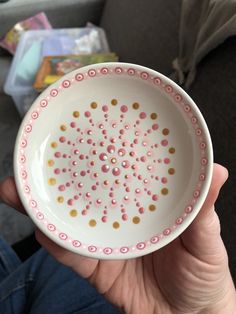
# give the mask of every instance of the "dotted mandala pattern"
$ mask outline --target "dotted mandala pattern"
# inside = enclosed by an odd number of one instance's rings
[[[208,161],[206,154],[206,143],[202,135],[203,131],[198,124],[198,120],[192,112],[191,107],[174,89],[171,85],[165,83],[158,77],[152,77],[148,72],[140,72],[133,68],[109,67],[90,69],[85,72],[80,71],[71,79],[66,79],[56,88],[52,88],[46,97],[39,102],[25,124],[20,144],[18,167],[25,196],[29,201],[29,205],[37,219],[46,226],[48,230],[62,241],[68,241],[71,247],[83,249],[90,253],[99,252],[105,255],[120,254],[142,250],[157,243],[163,238],[171,234],[193,210],[201,191],[202,186],[206,178],[206,172]],[[27,155],[26,151],[34,125],[43,110],[50,106],[50,100],[56,97],[64,89],[68,89],[73,84],[78,84],[84,80],[103,75],[122,75],[135,76],[142,80],[147,81],[171,96],[179,107],[180,106],[189,119],[195,132],[201,153],[199,181],[193,193],[192,201],[183,208],[183,213],[175,222],[160,233],[143,242],[136,243],[131,246],[124,246],[119,248],[101,247],[84,243],[79,239],[72,239],[69,235],[47,220],[42,210],[38,208],[37,201],[32,198],[30,185],[27,179]],[[76,219],[81,215],[86,217],[93,208],[97,208],[100,214],[99,218],[88,218],[88,227],[95,228],[100,224],[111,224],[114,232],[129,220],[135,225],[142,223],[142,216],[146,213],[152,213],[157,209],[159,198],[167,196],[171,192],[168,187],[168,180],[178,171],[171,164],[174,157],[178,150],[169,139],[170,129],[166,127],[160,129],[158,122],[158,112],[146,112],[140,103],[124,104],[114,97],[106,104],[100,104],[95,100],[87,105],[86,109],[71,112],[71,122],[58,125],[59,135],[50,144],[51,158],[46,161],[50,176],[47,184],[57,191],[57,197],[55,201],[58,206],[65,206],[71,219]],[[157,168],[160,163],[165,169],[166,176],[158,176]],[[112,220],[112,213],[114,209],[120,211],[120,219]],[[96,120],[96,110],[102,111],[104,118],[101,122]],[[119,108],[119,117],[114,121],[113,108]],[[129,209],[130,204],[135,205],[136,213],[130,216]],[[81,128],[80,119],[86,119],[87,123],[86,128]],[[142,195],[149,201],[148,205],[142,203]],[[159,134],[159,140],[155,142],[153,134]],[[67,138],[68,129],[75,136]],[[65,197],[65,191],[71,191],[69,198]],[[157,181],[160,187],[159,191],[155,190]],[[83,182],[89,178],[90,186]],[[159,158],[161,149],[163,158]],[[109,181],[105,178],[109,173]],[[105,195],[102,200],[99,195]],[[149,125],[146,129],[143,125]]]
[[[114,229],[119,229],[120,221],[112,221],[112,213],[116,210],[120,211],[121,221],[131,220],[136,225],[140,223],[142,215],[147,211],[152,212],[156,210],[156,204],[160,196],[165,196],[169,194],[168,183],[168,176],[175,175],[175,170],[171,165],[171,158],[175,153],[176,149],[169,145],[168,135],[170,131],[167,127],[159,130],[157,113],[142,111],[140,104],[136,102],[131,105],[120,105],[118,99],[112,99],[108,105],[100,105],[96,102],[90,103],[89,110],[85,110],[82,115],[79,111],[74,111],[71,115],[71,121],[58,127],[61,135],[51,142],[51,159],[47,160],[48,167],[52,169],[48,184],[55,187],[58,192],[57,203],[65,204],[69,209],[70,217],[85,216],[93,209],[97,209],[95,213],[100,213],[99,221],[91,218],[88,222],[88,226],[95,227],[99,222],[106,223],[111,222]],[[103,121],[96,121],[96,110],[103,110]],[[159,165],[166,170],[167,176],[157,176]],[[119,106],[120,115],[118,120],[114,120],[115,115],[112,109]],[[136,215],[129,217],[130,208],[137,206]],[[64,198],[65,191],[71,194],[70,198]],[[157,186],[162,187],[157,195]],[[64,181],[60,180],[63,173]],[[148,198],[149,206],[145,205]],[[66,137],[69,129],[69,138]],[[103,200],[99,197],[103,194]],[[79,122],[83,118],[83,123]],[[80,126],[86,124],[84,128]],[[141,203],[145,199],[145,204]],[[145,130],[147,126],[151,127]],[[162,155],[166,156],[160,159]]]

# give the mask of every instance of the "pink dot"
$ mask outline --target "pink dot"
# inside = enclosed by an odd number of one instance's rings
[[[79,198],[78,194],[77,196],[76,194],[74,197],[75,200],[78,200]]]
[[[85,157],[82,153],[79,157],[80,160],[84,160]]]
[[[126,187],[125,191],[128,192],[130,192],[130,188],[128,187]]]
[[[81,176],[85,176],[86,175],[86,171],[82,170],[80,173]]]
[[[103,223],[107,222],[107,216],[103,216],[102,218],[102,222],[105,222]]]
[[[70,183],[68,181],[66,184],[66,187],[70,187]]]
[[[142,214],[144,213],[145,209],[142,207],[139,208],[139,213]]]
[[[152,171],[153,169],[152,165],[148,165],[147,168],[148,171]]]
[[[128,218],[128,215],[127,214],[124,214],[123,213],[122,218],[125,222]]]
[[[111,143],[115,143],[116,142],[116,138],[114,137],[113,136],[110,140]]]
[[[73,129],[74,128],[76,127],[76,123],[75,122],[71,122],[70,125]]]
[[[94,185],[90,188],[94,191],[97,189],[96,185]]]
[[[86,205],[86,209],[89,209],[91,207],[88,205]]]
[[[78,175],[77,171],[76,173],[75,171],[73,174],[73,177],[77,177]]]
[[[80,188],[84,187],[83,186],[83,183],[81,182],[80,182],[76,185]]]
[[[111,203],[112,205],[116,205],[117,203],[118,202],[114,199],[112,199]]]
[[[138,175],[138,179],[141,180],[142,180],[142,176],[140,175]]]
[[[99,158],[102,162],[103,161],[107,160],[108,157],[107,156],[105,153],[101,153],[99,156]]]
[[[93,140],[92,142],[92,139],[88,139],[87,142],[88,144],[92,144]]]
[[[99,143],[101,147],[104,147],[105,145],[105,143],[106,142],[102,141]]]
[[[113,167],[112,174],[115,176],[119,176],[120,174],[120,169],[116,167],[114,169]]]
[[[125,149],[124,148],[120,148],[118,151],[118,155],[120,156],[124,156],[126,153]]]
[[[102,106],[102,110],[103,112],[107,112],[109,108],[107,107],[109,106],[106,105]]]
[[[147,161],[146,160],[146,156],[141,156],[140,160],[143,162]]]
[[[61,136],[59,139],[60,142],[63,143],[67,140],[66,139],[64,136]]]
[[[61,157],[61,153],[60,152],[56,152],[55,155],[56,158],[60,158]]]
[[[74,149],[74,154],[77,155],[79,154],[79,150],[77,148],[75,151]]]
[[[136,188],[135,191],[136,194],[141,194],[141,190],[138,188]]]
[[[114,153],[115,151],[115,146],[113,145],[108,145],[107,150],[109,153]]]
[[[122,163],[122,167],[127,168],[129,168],[130,164],[131,163],[127,160],[124,160]]]
[[[162,183],[165,184],[166,184],[168,180],[167,179],[166,177],[163,177],[161,180]]]
[[[62,171],[64,173],[67,171],[66,168],[63,168]]]
[[[137,145],[138,143],[138,139],[134,139],[133,143]]]
[[[162,140],[161,142],[162,146],[167,146],[168,145],[168,141],[166,140]]]
[[[110,168],[109,165],[103,165],[101,168],[102,172],[107,173],[108,172]]]
[[[148,189],[147,193],[149,196],[153,193],[149,190]]]
[[[60,170],[61,169],[57,168],[54,170],[54,173],[58,175],[59,173],[60,175]]]
[[[146,113],[145,112],[141,112],[139,116],[141,120],[142,119],[145,119],[146,117]]]
[[[101,199],[97,199],[96,202],[96,204],[101,205],[102,201]]]
[[[165,164],[169,164],[170,163],[170,159],[168,158],[164,158],[164,162]]]
[[[156,194],[155,193],[152,197],[152,198],[153,201],[157,201],[158,199],[158,195]]]
[[[87,110],[84,114],[86,118],[89,118],[91,115],[92,114],[88,111]]]
[[[82,210],[82,215],[85,215],[83,216],[87,215],[87,210],[85,209]]]
[[[74,202],[73,199],[69,199],[67,202],[68,205],[71,206],[72,206]]]
[[[118,132],[122,135],[126,132],[124,131],[126,130],[122,129]]]
[[[63,185],[59,185],[58,189],[60,190],[58,191],[64,191],[65,190],[65,186]]]
[[[136,164],[134,164],[130,167],[134,170],[137,170],[138,169],[138,165]],[[135,175],[136,177],[136,174]]]
[[[159,127],[159,125],[157,124],[153,124],[152,127],[153,130],[157,130]]]
[[[129,198],[126,194],[126,196],[124,196],[123,200],[127,202],[128,200],[129,202]]]
[[[122,105],[120,109],[122,113],[123,112],[124,113],[128,111],[128,107],[126,105]]]

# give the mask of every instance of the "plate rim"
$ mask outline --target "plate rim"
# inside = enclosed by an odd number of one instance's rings
[[[16,183],[16,187],[21,200],[29,216],[40,230],[54,242],[68,250],[89,257],[104,259],[127,259],[142,256],[157,250],[177,238],[191,223],[199,212],[207,196],[212,178],[213,168],[213,151],[211,137],[205,119],[197,106],[191,97],[179,86],[169,78],[159,72],[143,66],[131,63],[117,62],[109,62],[90,65],[80,68],[69,73],[64,76],[41,93],[33,103],[31,107],[23,119],[17,135],[14,151],[14,172]],[[20,141],[27,122],[32,115],[33,111],[40,103],[42,110],[47,106],[47,102],[41,102],[46,99],[46,95],[53,97],[57,96],[59,91],[53,96],[52,92],[55,86],[61,86],[61,89],[70,87],[69,78],[77,79],[79,74],[86,72],[89,77],[95,77],[98,70],[108,69],[112,69],[115,75],[124,74],[125,69],[126,74],[132,76],[138,74],[128,70],[138,71],[141,80],[149,80],[151,76],[157,80],[153,84],[160,85],[163,81],[169,84],[164,84],[165,92],[170,94],[174,91],[178,91],[175,96],[179,94],[180,98],[174,100],[179,103],[183,98],[187,100],[190,108],[193,107],[197,117],[200,121],[207,146],[207,155],[206,178],[204,182],[204,189],[201,190],[201,194],[198,198],[197,205],[194,209],[186,209],[186,219],[176,224],[175,231],[170,228],[166,228],[163,232],[161,236],[156,239],[151,240],[149,245],[143,242],[137,243],[135,250],[122,251],[120,247],[118,252],[115,253],[113,248],[106,247],[102,249],[89,245],[85,248],[79,240],[65,241],[69,238],[61,235],[64,233],[58,234],[51,230],[43,226],[32,212],[32,207],[26,202],[26,198],[23,192],[22,185],[19,173],[20,172],[18,155],[21,146]],[[106,75],[110,73],[101,72],[100,75]],[[167,86],[171,86],[172,90],[167,90]]]

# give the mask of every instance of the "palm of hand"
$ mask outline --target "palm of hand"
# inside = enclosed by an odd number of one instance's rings
[[[213,303],[217,301],[224,290],[224,283],[227,271],[227,255],[220,236],[220,227],[218,218],[213,208],[214,203],[225,178],[215,171],[212,185],[206,201],[200,213],[191,225],[179,238],[160,250],[146,256],[125,261],[101,261],[80,256],[69,252],[56,245],[40,232],[37,233],[38,240],[56,259],[75,270],[79,274],[86,278],[109,300],[127,313],[198,313],[209,307]]]
[[[109,300],[127,313],[198,313],[206,308],[217,296],[219,287],[218,283],[222,278],[222,283],[226,270],[223,266],[223,261],[226,257],[223,245],[218,246],[218,252],[210,257],[207,261],[201,260],[190,253],[183,243],[183,239],[179,238],[164,248],[152,254],[142,257],[125,261],[102,261],[85,258],[69,252],[65,254],[64,250],[58,247],[57,248],[41,234],[39,235],[40,240],[53,255],[63,263],[73,268],[77,273],[82,274]]]
[[[39,231],[36,232],[36,236],[41,244],[59,261],[72,269],[83,277],[88,279],[107,299],[127,313],[143,314],[150,313],[216,313],[216,309],[219,304],[227,306],[229,298],[235,299],[234,289],[227,263],[227,255],[220,236],[220,226],[218,218],[214,210],[213,205],[218,195],[220,189],[226,179],[227,175],[220,166],[215,166],[211,188],[203,207],[194,221],[179,238],[160,250],[140,258],[123,261],[101,261],[84,257],[70,252],[58,246]],[[17,195],[14,183],[11,179],[0,185],[0,197],[7,203],[23,212],[24,210]],[[221,309],[217,313],[223,313]]]

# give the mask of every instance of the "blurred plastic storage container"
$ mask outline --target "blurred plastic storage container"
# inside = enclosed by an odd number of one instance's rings
[[[33,102],[39,94],[32,86],[34,82],[36,74],[44,56],[49,55],[62,55],[62,48],[65,54],[99,53],[109,52],[109,49],[104,31],[100,28],[94,27],[86,27],[82,28],[63,29],[45,30],[31,30],[27,31],[22,34],[14,57],[11,66],[4,88],[5,93],[11,96],[22,118]],[[60,45],[60,49],[56,51],[56,46],[58,42]],[[70,43],[74,42],[74,46]],[[57,43],[55,41],[57,38]]]

